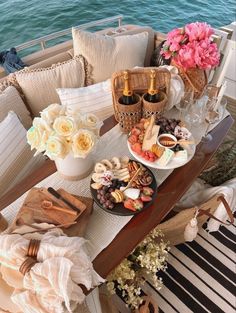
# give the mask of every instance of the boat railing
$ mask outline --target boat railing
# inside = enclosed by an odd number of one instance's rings
[[[70,28],[47,35],[41,37],[37,39],[35,39],[19,45],[15,47],[17,51],[21,51],[35,46],[40,45],[42,50],[46,49],[46,43],[51,40],[55,39],[71,34],[71,26]],[[75,26],[75,28],[80,29],[87,29],[93,27],[110,23],[118,22],[118,26],[119,28],[122,24],[122,20],[123,16],[121,15],[117,15],[115,16],[90,22]]]

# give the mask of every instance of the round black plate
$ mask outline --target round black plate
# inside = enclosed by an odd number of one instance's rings
[[[144,202],[144,206],[142,210],[138,211],[132,211],[124,207],[123,203],[119,203],[115,205],[113,209],[105,209],[100,203],[97,198],[97,190],[93,189],[91,186],[91,185],[93,182],[93,180],[91,180],[90,184],[90,188],[92,196],[95,202],[100,208],[109,213],[116,215],[125,216],[129,216],[137,214],[144,210],[151,205],[153,201],[156,197],[157,191],[157,185],[155,177],[152,172],[148,167],[143,164],[139,162],[135,161],[136,162],[142,164],[142,166],[146,168],[152,177],[153,179],[152,183],[147,187],[151,187],[154,191],[153,195],[152,196],[152,200],[149,202]]]

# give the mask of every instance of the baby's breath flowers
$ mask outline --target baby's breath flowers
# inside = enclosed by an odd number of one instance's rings
[[[141,294],[141,287],[147,279],[151,280],[156,289],[159,291],[163,284],[162,279],[157,276],[157,272],[160,270],[165,271],[167,266],[167,261],[169,248],[169,244],[163,240],[163,234],[159,229],[154,229],[133,251],[128,257],[123,260],[115,270],[110,273],[107,279],[107,288],[111,294],[118,292],[120,292],[127,305],[132,309],[137,309],[143,301]]]

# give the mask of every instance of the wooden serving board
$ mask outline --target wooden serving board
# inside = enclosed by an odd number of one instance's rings
[[[52,211],[48,212],[40,206],[43,200],[53,201],[53,205],[71,209],[63,201],[58,199],[54,197],[44,188],[32,188],[29,192],[26,198],[15,219],[9,228],[10,232],[11,232],[23,225],[30,225],[34,223],[51,223],[56,225],[60,223],[56,222],[54,218],[55,214],[60,218],[61,222],[60,224],[68,223],[68,215],[62,212]],[[82,209],[75,221],[78,222],[77,223],[67,228],[63,228],[63,231],[69,236],[83,236],[91,214],[93,209],[93,199],[91,198],[81,196],[73,195],[69,193],[62,189],[58,189],[57,192],[72,204],[77,207],[81,207],[81,202],[85,205],[85,209]]]

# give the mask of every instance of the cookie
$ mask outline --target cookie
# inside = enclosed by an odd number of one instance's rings
[[[106,166],[106,168],[111,170],[112,168],[113,170],[113,165],[108,159],[104,159],[99,163],[101,163]]]
[[[112,168],[116,169],[120,169],[121,167],[121,163],[118,157],[113,157],[112,160],[111,160],[114,167]]]
[[[107,169],[105,165],[99,162],[95,164],[94,172],[95,171],[97,173],[102,173],[106,171]]]
[[[94,182],[96,183],[92,183],[91,186],[93,189],[97,190],[101,188],[102,186],[102,184],[98,183]]]
[[[100,173],[96,173],[92,174],[92,180],[96,183],[100,183],[101,181],[102,174]]]

